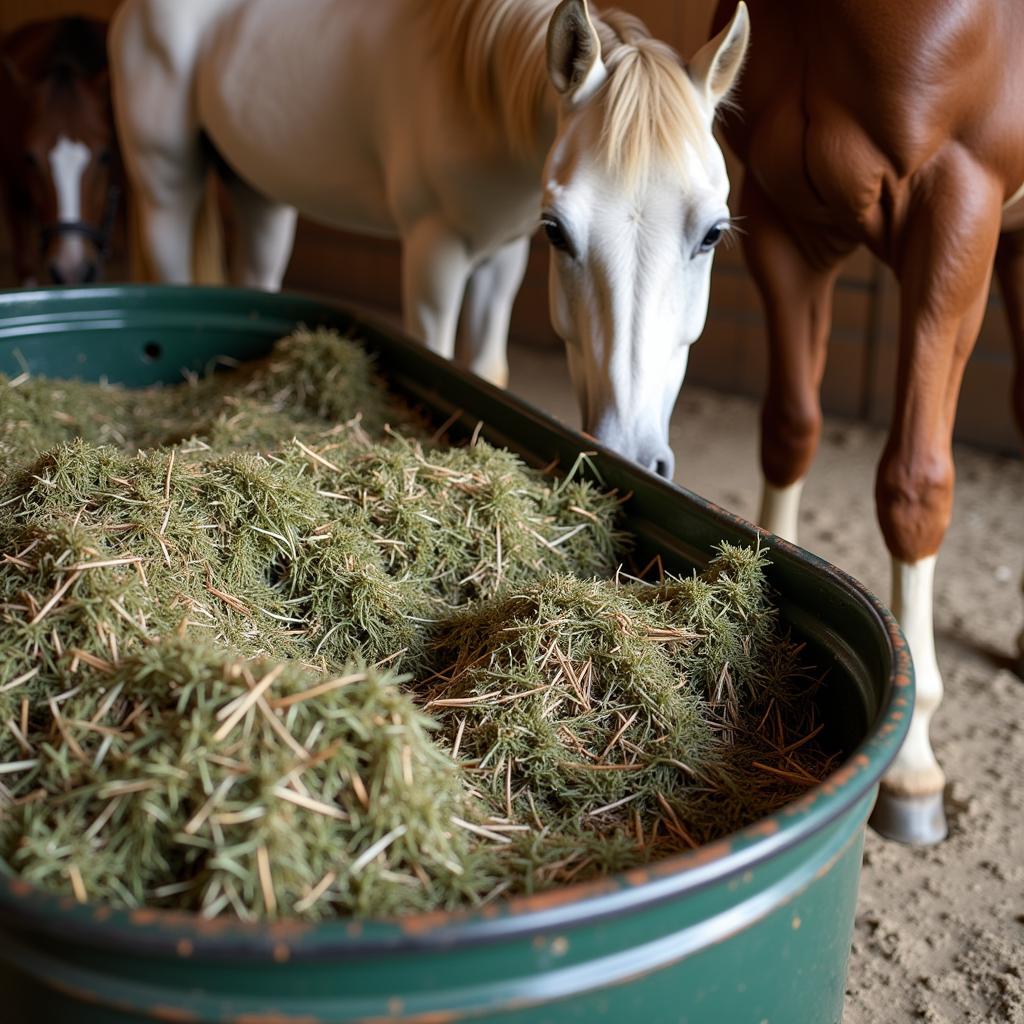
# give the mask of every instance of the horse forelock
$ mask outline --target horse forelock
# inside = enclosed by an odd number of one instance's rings
[[[646,177],[656,165],[665,165],[685,181],[689,170],[688,149],[704,156],[711,139],[709,123],[694,86],[677,54],[666,44],[651,37],[636,18],[611,11],[604,18],[622,43],[603,53],[610,76],[594,100],[601,106],[602,128],[599,143],[600,154],[607,168],[633,183]]]

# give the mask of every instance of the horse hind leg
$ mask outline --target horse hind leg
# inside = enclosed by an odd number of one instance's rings
[[[895,268],[902,288],[899,359],[892,424],[875,483],[879,522],[893,561],[892,609],[907,638],[915,667],[916,699],[908,736],[883,781],[871,824],[885,836],[909,843],[928,844],[944,839],[947,829],[943,804],[945,777],[930,745],[929,724],[942,699],[943,685],[935,653],[933,619],[933,578],[935,561],[951,515],[953,488],[952,430],[964,367],[976,339],[984,311],[997,240],[1001,198],[997,184],[964,153],[956,151],[935,168],[904,231],[900,262]]]
[[[231,256],[231,278],[233,284],[273,291],[279,291],[291,255],[297,223],[297,212],[295,208],[269,199],[234,174],[230,173],[225,178],[225,185],[229,194],[234,215],[234,231]]]
[[[1014,354],[1014,372],[1011,398],[1014,415],[1022,437],[1024,437],[1024,229],[1002,235],[997,249],[996,268],[1004,300]],[[1024,678],[1024,629],[1017,637],[1017,673]]]
[[[767,323],[769,350],[769,379],[762,412],[761,462],[765,481],[759,522],[765,529],[796,543],[799,497],[819,440],[821,426],[820,391],[831,319],[832,295],[842,253],[812,264],[761,188],[749,173],[745,178],[741,204],[746,230],[743,241],[747,264],[762,297]]]
[[[114,107],[120,144],[129,181],[132,185],[143,263],[156,280],[175,283],[192,283],[195,221],[203,199],[207,167],[192,98],[193,50],[188,39],[174,39],[165,45],[154,43],[158,28],[152,20],[168,16],[168,6],[139,0],[129,0],[119,11],[110,29],[109,45]]]

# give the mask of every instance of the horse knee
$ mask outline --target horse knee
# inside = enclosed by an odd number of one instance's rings
[[[951,452],[920,453],[886,452],[879,467],[876,483],[876,499],[879,521],[887,546],[894,557],[911,564],[937,552],[949,523],[952,501],[954,474]]]
[[[765,476],[770,483],[778,487],[785,487],[806,476],[818,444],[822,423],[822,412],[815,393],[796,399],[780,399],[769,392],[762,414],[762,465]]]

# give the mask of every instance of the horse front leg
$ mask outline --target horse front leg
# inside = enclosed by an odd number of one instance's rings
[[[163,48],[157,40],[172,6],[138,2],[122,4],[112,22],[108,41],[113,102],[120,147],[133,198],[140,269],[160,282],[188,284],[194,281],[194,247],[196,223],[203,199],[207,168],[196,107],[193,71],[198,44],[190,30],[175,34],[173,44]]]
[[[829,250],[812,261],[750,173],[745,178],[741,202],[746,231],[743,241],[747,264],[762,297],[767,323],[769,350],[769,379],[762,411],[761,461],[764,478],[760,523],[766,529],[796,543],[799,502],[803,484],[818,444],[821,428],[820,387],[824,369],[831,314],[832,295],[842,252]]]
[[[275,292],[279,291],[292,252],[298,216],[296,208],[267,198],[236,176],[232,176],[226,183],[234,213],[235,235],[231,261],[231,278],[233,284]]]
[[[1001,235],[996,258],[996,269],[1004,300],[1014,352],[1015,367],[1011,397],[1014,414],[1019,430],[1024,438],[1024,229]],[[1024,630],[1017,637],[1017,673],[1024,678]]]
[[[438,216],[419,220],[402,236],[402,293],[404,326],[409,334],[424,342],[430,350],[450,360],[454,356],[459,313],[471,267],[471,261],[464,242],[452,228]]]
[[[524,276],[529,254],[529,239],[524,237],[508,243],[476,265],[469,279],[464,303],[457,355],[459,362],[496,386],[506,388],[508,383],[507,343],[513,304]]]
[[[997,182],[962,151],[956,151],[932,168],[915,198],[903,234],[896,269],[901,289],[899,360],[892,424],[877,476],[876,495],[879,520],[892,560],[892,609],[906,635],[915,666],[916,701],[907,739],[884,779],[871,824],[884,835],[905,842],[926,844],[940,841],[947,833],[943,801],[945,778],[928,740],[930,722],[942,699],[943,685],[935,653],[933,621],[933,581],[936,558],[950,518],[954,479],[952,433],[963,370],[980,328],[995,253],[1002,196]]]

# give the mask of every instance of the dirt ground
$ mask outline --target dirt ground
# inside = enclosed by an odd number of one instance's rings
[[[923,1021],[933,1024],[1024,1024],[1024,683],[1009,669],[1016,633],[1024,621],[1020,582],[1024,564],[1024,463],[959,445],[955,454],[958,478],[953,521],[938,563],[935,610],[938,652],[947,694],[932,726],[932,742],[950,780],[946,795],[951,836],[937,848],[913,849],[886,842],[869,830],[848,982],[845,1024],[881,1024]],[[800,543],[855,575],[880,596],[888,594],[888,560],[876,522],[873,503],[874,468],[884,440],[881,430],[831,419],[805,490]],[[758,409],[753,402],[685,385],[671,428],[679,483],[748,518],[755,514],[760,485],[756,454]],[[519,348],[512,357],[512,390],[574,426],[578,423],[561,352]]]

